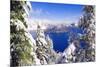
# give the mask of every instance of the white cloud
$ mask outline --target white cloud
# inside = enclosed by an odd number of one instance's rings
[[[49,12],[39,8],[37,9],[32,9],[33,14],[43,14],[50,15],[50,13]]]
[[[52,15],[47,11],[40,8],[32,8],[32,9],[29,14],[31,14],[28,16],[33,17],[39,18],[44,17]]]
[[[43,10],[41,9],[32,9],[32,13],[35,14],[42,14]]]
[[[34,30],[38,29],[37,28],[37,24],[41,24],[42,28],[42,29],[46,29],[47,28],[47,24],[51,23],[53,22],[47,19],[36,19],[32,18],[30,19],[29,20],[28,25],[28,29],[29,31]]]

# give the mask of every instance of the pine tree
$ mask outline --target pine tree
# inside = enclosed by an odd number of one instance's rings
[[[37,58],[41,60],[40,61],[41,65],[48,64],[50,64],[55,63],[56,53],[53,49],[53,46],[52,41],[49,36],[48,34],[46,38],[46,35],[44,34],[44,30],[42,29],[40,24],[38,24],[37,27],[37,32],[36,43],[37,47],[36,52],[37,54]]]
[[[86,6],[85,6],[83,10],[84,14],[81,18],[79,22],[79,26],[84,32],[85,34],[79,39],[85,41],[87,44],[85,48],[84,49],[84,56],[85,54],[84,61],[90,62],[88,61],[95,61],[95,6],[88,5]]]
[[[71,63],[76,62],[74,63],[79,62],[86,62],[95,61],[95,12],[94,14],[95,8],[94,10],[95,6],[86,5],[88,6],[84,6],[83,11],[84,12],[83,16],[79,19],[79,23],[78,26],[83,32],[82,36],[76,37],[78,36],[74,34],[76,33],[74,32],[69,31],[69,47],[65,49],[67,50],[64,51],[64,55],[63,58],[64,58],[62,63]],[[83,44],[86,46],[82,48],[81,45],[81,41],[83,41],[87,44]]]
[[[26,5],[26,1],[15,1],[11,0],[10,3],[11,3],[10,8],[11,11],[10,16],[10,52],[11,56],[10,60],[11,58],[10,63],[11,67],[19,66],[22,65],[20,66],[25,65],[30,65],[35,64],[34,55],[33,56],[32,51],[34,54],[35,49],[32,48],[34,47],[35,48],[34,42],[33,44],[29,36],[29,34],[27,30],[27,25],[23,15],[25,14],[25,9],[24,11],[23,5]]]

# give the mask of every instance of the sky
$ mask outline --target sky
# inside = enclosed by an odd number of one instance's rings
[[[32,20],[38,20],[43,21],[47,23],[70,23],[77,22],[82,14],[83,5],[79,5],[67,4],[63,4],[59,3],[61,4],[55,3],[48,3],[44,2],[46,3],[42,2],[31,2],[32,9],[29,14],[29,19]]]

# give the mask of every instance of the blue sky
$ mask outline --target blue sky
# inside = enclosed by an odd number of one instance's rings
[[[68,23],[77,22],[79,18],[82,14],[83,5],[78,5],[68,4],[64,4],[50,3],[36,2],[31,2],[32,7],[32,11],[30,13],[30,17],[29,18],[33,20],[37,19],[41,20],[45,20],[52,21],[56,23],[62,23],[60,22]]]

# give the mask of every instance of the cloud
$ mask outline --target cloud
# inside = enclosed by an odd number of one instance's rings
[[[37,24],[41,24],[42,28],[42,29],[46,29],[47,28],[47,24],[52,23],[52,21],[47,19],[39,19],[29,18],[31,19],[27,19],[29,20],[28,25],[28,31],[36,30],[37,28]]]
[[[30,18],[40,16],[43,12],[43,10],[41,9],[33,9],[29,12],[29,16],[28,17]]]
[[[30,19],[31,18],[35,17],[33,18],[46,18],[46,17],[51,15],[49,12],[49,11],[44,10],[40,8],[32,8],[32,9],[29,14]]]
[[[34,14],[38,14],[38,15],[43,13],[43,10],[41,9],[32,9],[32,13]]]

